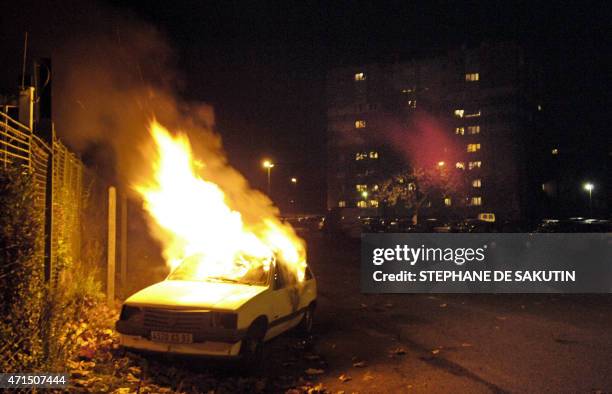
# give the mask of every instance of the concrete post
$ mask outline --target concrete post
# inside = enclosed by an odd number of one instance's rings
[[[110,307],[114,306],[115,290],[115,276],[116,242],[116,188],[112,185],[108,190],[108,239],[107,262],[107,302]]]

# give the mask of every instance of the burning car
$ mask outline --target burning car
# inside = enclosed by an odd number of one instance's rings
[[[225,357],[242,357],[255,364],[263,355],[263,343],[295,327],[304,334],[308,334],[312,328],[316,299],[316,281],[310,269],[306,268],[304,280],[296,281],[281,262],[273,261],[266,270],[266,265],[260,264],[255,268],[250,268],[246,274],[238,278],[229,275],[211,276],[201,276],[199,272],[200,256],[194,256],[184,261],[163,281],[146,288],[129,297],[124,303],[116,328],[120,334],[122,346],[142,350],[183,354]]]
[[[153,120],[150,127],[155,154],[147,159],[151,164],[151,174],[133,187],[143,199],[143,207],[148,214],[151,234],[159,241],[170,273],[166,280],[139,291],[126,300],[116,327],[121,336],[122,345],[129,348],[164,352],[227,357],[243,356],[246,360],[257,361],[261,356],[264,342],[296,326],[306,332],[310,331],[316,302],[316,282],[306,263],[305,242],[296,235],[293,228],[279,219],[278,211],[267,197],[252,189],[241,175],[227,165],[218,152],[208,151],[203,161],[195,158],[188,138],[184,133],[175,135]]]

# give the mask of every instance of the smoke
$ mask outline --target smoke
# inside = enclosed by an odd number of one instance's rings
[[[154,118],[170,130],[186,133],[190,138],[195,154],[204,164],[201,174],[204,178],[217,184],[226,192],[229,205],[243,213],[246,222],[253,222],[262,217],[274,216],[279,213],[266,196],[250,188],[246,179],[229,165],[219,135],[214,131],[215,123],[213,108],[205,103],[185,101],[176,93],[181,88],[189,88],[177,73],[173,63],[176,56],[165,36],[148,24],[104,9],[95,9],[94,15],[105,22],[79,29],[53,55],[54,79],[54,116],[58,135],[77,151],[86,152],[91,164],[107,178],[130,191],[133,185],[151,177],[151,161],[153,157],[153,142],[147,130],[150,122]]]
[[[401,156],[403,160],[415,168],[428,168],[436,165],[441,162],[453,166],[460,157],[461,148],[448,131],[450,127],[439,119],[423,111],[417,111],[406,126],[388,116],[381,137],[390,146]]]

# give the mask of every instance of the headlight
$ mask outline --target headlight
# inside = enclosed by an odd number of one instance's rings
[[[125,304],[122,308],[120,316],[120,320],[124,321],[141,322],[143,321],[144,317],[142,310],[138,307],[126,305]]]
[[[222,328],[233,329],[237,328],[237,315],[233,313],[216,312],[212,312],[212,323],[213,327],[218,327]]]

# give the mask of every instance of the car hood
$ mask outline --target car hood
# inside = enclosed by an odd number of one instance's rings
[[[267,289],[267,286],[260,286],[239,284],[198,281],[188,281],[166,280],[148,287],[136,293],[127,299],[125,303],[133,305],[159,307],[160,306],[176,309],[192,308],[236,310],[246,302]]]

